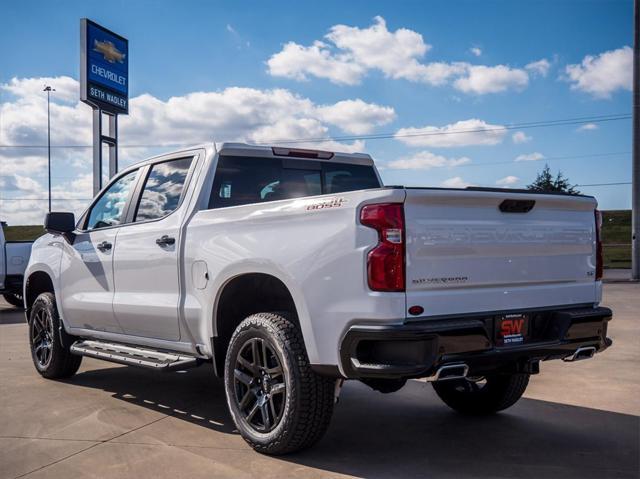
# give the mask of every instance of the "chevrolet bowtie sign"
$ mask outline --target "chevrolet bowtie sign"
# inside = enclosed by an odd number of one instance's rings
[[[128,40],[87,19],[81,19],[81,100],[95,108],[115,114],[128,114]]]

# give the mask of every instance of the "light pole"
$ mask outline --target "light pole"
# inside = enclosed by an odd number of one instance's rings
[[[50,132],[50,93],[53,91],[57,91],[48,85],[42,90],[47,92],[47,126],[48,148],[48,211],[51,212],[51,155]]]

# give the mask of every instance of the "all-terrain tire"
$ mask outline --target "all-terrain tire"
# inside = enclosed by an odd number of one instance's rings
[[[525,391],[529,381],[529,374],[497,374],[484,377],[484,382],[475,382],[465,379],[439,381],[432,383],[437,395],[451,408],[461,413],[471,415],[489,415],[508,408],[516,403],[521,397]]]
[[[10,304],[18,308],[22,308],[24,307],[22,295],[17,293],[4,293],[3,296],[4,300],[8,302]]]
[[[80,366],[83,357],[70,353],[70,347],[75,338],[67,334],[61,326],[61,322],[59,317],[54,294],[47,292],[39,295],[34,302],[30,312],[28,323],[29,327],[29,338],[31,353],[35,368],[44,377],[50,379],[68,378],[74,375]]]
[[[228,406],[237,429],[248,444],[258,452],[274,455],[289,453],[307,448],[317,442],[327,430],[333,411],[335,387],[335,379],[320,376],[311,369],[301,333],[297,326],[289,319],[287,313],[264,312],[252,315],[243,320],[232,335],[225,361],[225,389]],[[265,396],[275,405],[272,410],[275,414],[265,411],[260,413],[271,417],[267,420],[258,416],[248,417],[255,404],[264,401]],[[261,354],[251,353],[253,347],[266,351],[269,358],[259,361]],[[263,378],[268,370],[274,373],[267,382],[275,388],[270,391]],[[262,421],[262,425],[255,425],[251,421]],[[251,376],[251,387],[246,386]],[[265,363],[264,367],[258,366],[260,362]]]

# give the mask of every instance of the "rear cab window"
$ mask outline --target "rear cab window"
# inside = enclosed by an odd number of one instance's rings
[[[232,156],[221,156],[219,159],[209,203],[209,208],[218,208],[328,194],[332,194],[365,189],[377,188],[381,185],[372,165],[333,163],[309,160]]]

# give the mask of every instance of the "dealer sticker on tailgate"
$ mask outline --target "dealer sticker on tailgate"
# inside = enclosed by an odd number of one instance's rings
[[[529,325],[529,317],[527,314],[519,313],[513,313],[495,317],[496,346],[511,345],[522,343],[526,341],[528,335]]]

